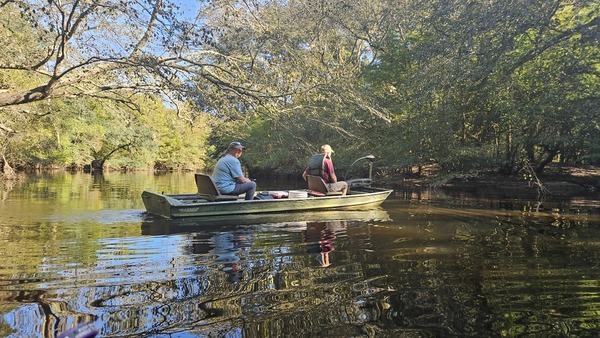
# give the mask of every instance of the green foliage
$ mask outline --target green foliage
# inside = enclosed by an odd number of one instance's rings
[[[142,120],[146,125],[151,127],[153,144],[156,148],[153,156],[155,163],[159,168],[180,169],[206,168],[206,159],[209,148],[207,144],[207,138],[210,131],[209,116],[199,116],[193,123],[179,118],[173,110],[167,109],[157,100],[153,98],[146,98],[143,102],[143,111]]]
[[[50,104],[46,103],[31,107],[37,111],[45,109],[52,113],[37,117],[26,114],[15,114],[9,117],[15,121],[11,124],[18,131],[12,136],[4,139],[8,162],[22,168],[64,166],[80,168],[94,164],[118,168],[143,168],[156,165],[160,168],[177,169],[203,168],[206,151],[205,144],[209,129],[200,119],[196,125],[191,125],[178,118],[174,112],[166,108],[156,99],[140,99],[141,111],[131,110],[113,103],[88,100],[64,101],[54,101]],[[27,128],[18,128],[19,118]]]
[[[0,149],[12,163],[31,166],[102,163],[117,167],[210,168],[230,141],[239,140],[249,145],[243,161],[249,170],[291,175],[301,171],[307,158],[326,142],[335,148],[335,165],[343,171],[357,158],[370,153],[378,157],[377,165],[390,171],[436,164],[450,176],[482,169],[515,173],[526,163],[539,171],[551,161],[582,164],[599,164],[600,78],[599,4],[592,0],[523,1],[502,0],[487,2],[456,0],[413,1],[361,0],[257,2],[252,6],[237,0],[202,2],[200,12],[204,37],[188,35],[189,23],[172,11],[159,12],[162,22],[172,24],[172,32],[139,24],[126,38],[146,47],[115,63],[107,35],[117,27],[98,26],[98,36],[86,26],[68,45],[70,70],[50,84],[61,99],[27,104],[26,109],[0,108]],[[0,16],[0,42],[17,45],[13,54],[4,51],[0,56],[22,65],[40,57],[52,31],[39,28],[10,4]],[[0,89],[17,92],[39,87],[46,79],[41,71],[33,74],[0,66]],[[86,33],[98,38],[96,49],[74,48],[84,46]],[[111,89],[110,101],[100,100],[97,88]],[[156,33],[147,42],[137,34],[146,28]],[[102,61],[77,63],[94,51]],[[135,11],[125,11],[120,18],[135,16]],[[57,13],[45,11],[49,18]]]
[[[416,30],[388,39],[385,50],[373,64],[365,68],[364,79],[382,104],[395,112],[394,129],[387,137],[396,150],[417,164],[432,160],[440,164],[445,171],[465,172],[472,169],[502,169],[512,173],[525,160],[532,161],[540,171],[549,160],[569,158],[569,162],[588,161],[587,153],[596,151],[585,146],[591,139],[598,120],[598,35],[591,30],[598,29],[598,5],[588,0],[575,5],[568,1],[536,3],[519,2],[510,4],[505,1],[476,5],[458,1],[441,3],[433,1],[430,8],[421,3],[412,3],[417,12],[427,11],[430,15],[421,18],[423,26]],[[403,160],[390,160],[389,165],[404,165]]]

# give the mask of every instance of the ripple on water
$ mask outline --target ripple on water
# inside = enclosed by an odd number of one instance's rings
[[[75,288],[86,286],[120,285],[133,283],[170,280],[204,273],[207,269],[207,265],[212,263],[212,257],[200,255],[190,255],[188,246],[181,241],[181,236],[157,236],[147,237],[106,238],[82,245],[78,242],[68,241],[44,250],[40,259],[40,251],[28,252],[28,250],[14,251],[6,259],[24,262],[20,265],[0,265],[0,284],[5,289],[40,289]]]
[[[70,223],[93,222],[100,224],[108,224],[125,223],[140,222],[146,218],[147,216],[146,212],[142,210],[112,210],[107,210],[85,211],[80,210],[69,213],[62,211],[59,213],[48,216],[47,219],[52,222],[63,223]]]

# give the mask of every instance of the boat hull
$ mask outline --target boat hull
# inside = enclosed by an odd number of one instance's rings
[[[183,194],[173,195],[159,194],[149,191],[144,191],[141,196],[147,212],[169,218],[195,217],[229,215],[236,215],[301,211],[349,208],[359,206],[378,206],[390,195],[393,190],[374,188],[368,187],[344,196],[333,196],[298,198],[290,198],[255,200],[243,200],[211,202],[198,198],[196,194]]]

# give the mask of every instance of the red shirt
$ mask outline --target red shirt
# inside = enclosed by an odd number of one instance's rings
[[[331,159],[327,157],[325,157],[323,164],[323,176],[324,180],[328,183],[335,183],[330,181],[331,175],[335,174],[334,169],[334,167]]]

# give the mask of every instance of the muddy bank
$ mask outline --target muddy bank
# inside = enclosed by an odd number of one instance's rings
[[[453,194],[457,193],[500,198],[522,198],[527,199],[550,198],[564,199],[581,198],[593,200],[600,200],[600,167],[591,166],[581,167],[573,167],[551,166],[544,173],[537,176],[529,177],[522,175],[505,176],[494,174],[480,174],[476,177],[454,179],[438,185],[439,179],[434,175],[421,179],[408,179],[404,178],[395,182],[394,186],[404,189],[418,189],[429,188],[435,185],[437,189]]]

